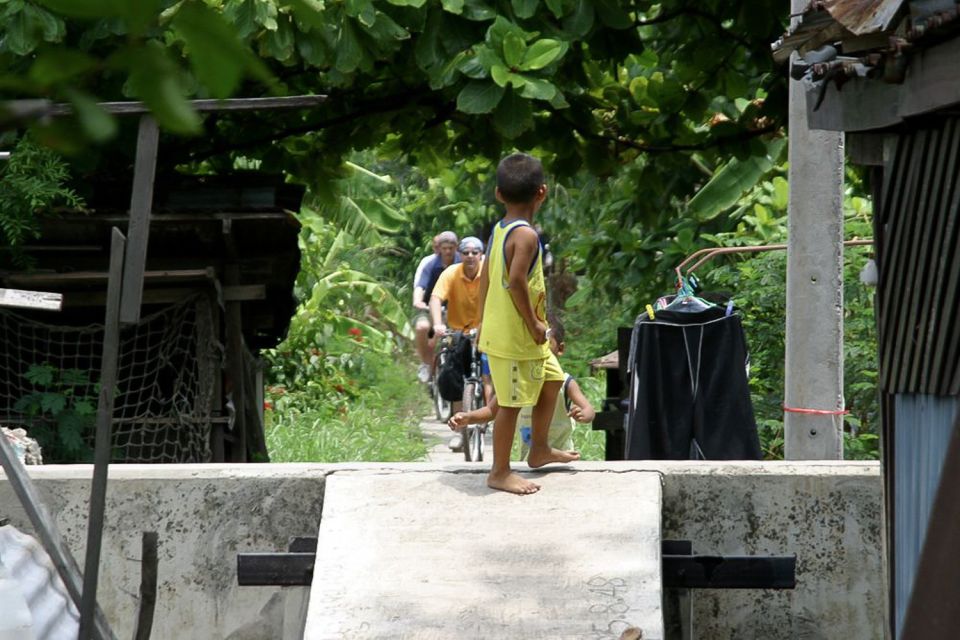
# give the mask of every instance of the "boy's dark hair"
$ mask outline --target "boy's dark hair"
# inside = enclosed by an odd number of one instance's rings
[[[565,329],[559,317],[556,313],[548,313],[547,325],[548,324],[553,336],[558,344],[563,343],[565,336]]]
[[[497,167],[496,182],[502,198],[508,203],[521,204],[532,201],[540,188],[545,182],[543,167],[539,160],[527,154],[521,153],[514,153],[502,159]]]

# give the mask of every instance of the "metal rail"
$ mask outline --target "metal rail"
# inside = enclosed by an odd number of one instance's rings
[[[751,253],[784,250],[788,248],[788,244],[772,244],[770,245],[758,245],[738,247],[719,247],[707,248],[696,251],[680,263],[675,269],[678,278],[678,282],[682,282],[684,275],[682,271],[685,266],[696,259],[701,258],[687,269],[685,276],[689,277],[696,269],[716,256],[737,253]],[[864,246],[873,244],[873,239],[845,240],[843,246]]]

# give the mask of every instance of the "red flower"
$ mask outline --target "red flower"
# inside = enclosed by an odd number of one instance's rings
[[[263,406],[265,411],[266,410],[273,410],[274,407],[272,402],[269,400],[265,400]]]
[[[351,336],[358,337],[362,335],[362,330],[356,327],[351,327],[348,331],[348,332]]]

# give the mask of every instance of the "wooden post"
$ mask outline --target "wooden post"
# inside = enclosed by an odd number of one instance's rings
[[[119,321],[123,324],[133,324],[139,321],[151,214],[159,134],[156,122],[149,114],[140,117],[130,208],[130,219],[127,234],[129,238],[122,273],[123,281]]]
[[[96,430],[93,477],[89,510],[87,540],[78,640],[87,640],[93,636],[93,619],[95,607],[105,507],[105,501],[111,445],[111,432],[115,391],[117,386],[117,367],[119,347],[119,327],[121,284],[124,267],[125,238],[119,230],[114,226],[111,239],[110,272],[107,297]]]
[[[158,533],[151,531],[142,533],[141,573],[140,600],[134,636],[134,640],[149,640],[151,634],[155,608],[158,577]]]

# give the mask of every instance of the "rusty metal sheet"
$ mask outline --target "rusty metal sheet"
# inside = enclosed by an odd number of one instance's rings
[[[856,35],[861,35],[879,32],[887,30],[901,7],[905,4],[905,0],[822,0],[820,6],[830,14],[834,19]]]

